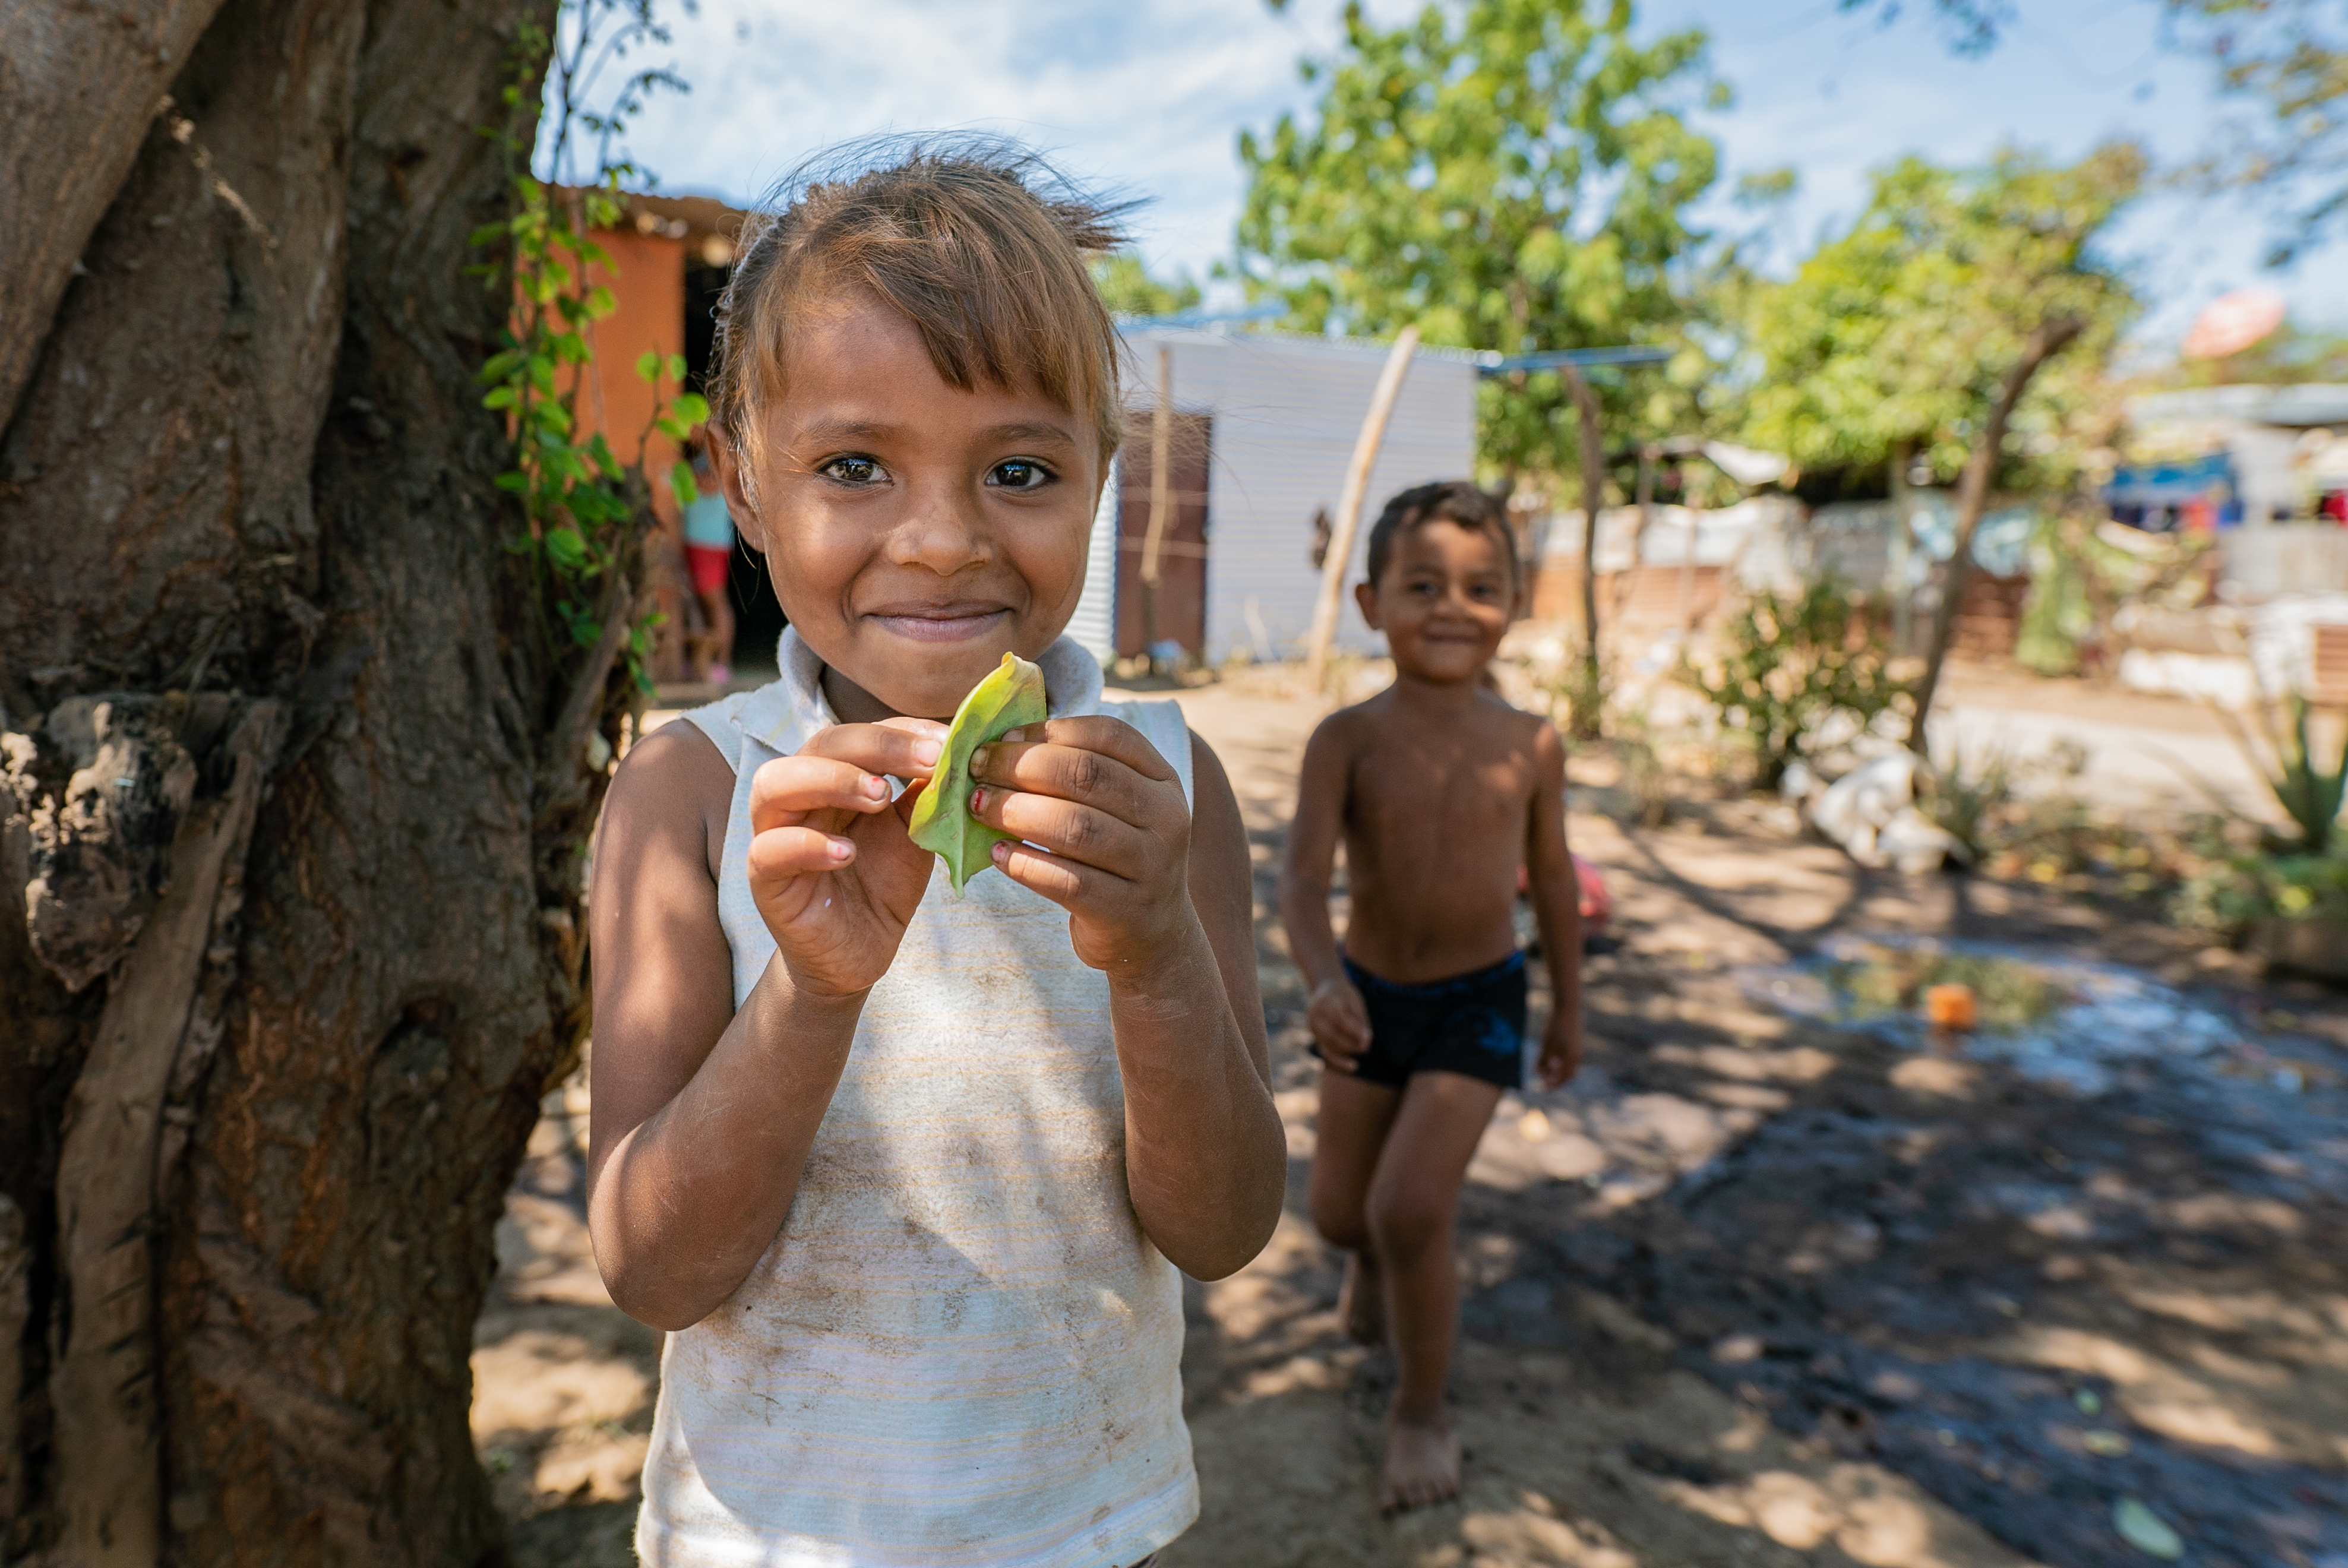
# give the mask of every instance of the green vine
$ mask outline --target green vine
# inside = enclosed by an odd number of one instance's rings
[[[591,268],[616,276],[614,259],[592,236],[624,216],[624,186],[651,179],[616,149],[619,137],[654,88],[686,89],[674,72],[661,67],[626,73],[605,107],[594,107],[602,78],[633,52],[671,41],[647,0],[562,0],[552,35],[527,17],[517,27],[501,125],[483,129],[503,155],[511,199],[506,220],[476,230],[471,243],[496,255],[469,270],[494,289],[510,287],[514,304],[498,348],[478,371],[485,407],[506,416],[513,439],[512,465],[495,482],[519,500],[524,526],[509,546],[529,563],[533,624],[542,656],[586,675],[614,616],[628,618],[623,645],[615,651],[639,693],[651,693],[651,638],[664,618],[626,584],[656,520],[644,455],[655,430],[679,443],[709,415],[705,399],[683,388],[686,367],[681,356],[644,353],[634,371],[654,388],[653,415],[636,442],[637,458],[623,463],[601,429],[582,438],[577,400],[595,361],[592,325],[616,310],[610,287],[591,282]],[[696,499],[691,469],[680,460],[664,476],[681,505]],[[547,180],[533,171],[533,152],[542,144]]]

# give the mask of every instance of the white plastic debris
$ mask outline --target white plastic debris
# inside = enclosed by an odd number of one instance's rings
[[[1809,808],[1810,821],[1823,836],[1843,848],[1858,863],[1872,868],[1891,866],[1909,875],[1937,870],[1952,858],[1962,860],[1966,855],[1958,839],[1927,820],[1916,807],[1915,781],[1919,758],[1902,748],[1877,758],[1852,770],[1823,791]]]

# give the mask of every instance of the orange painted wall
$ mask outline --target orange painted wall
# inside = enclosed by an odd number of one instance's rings
[[[682,518],[667,477],[682,454],[675,440],[650,428],[656,391],[637,374],[636,363],[647,349],[665,356],[683,352],[685,253],[683,239],[603,229],[593,235],[612,257],[613,268],[592,267],[588,282],[611,288],[616,307],[613,315],[587,326],[592,353],[575,407],[582,436],[601,430],[623,463],[636,459],[641,445],[654,509],[662,524],[660,534],[649,542],[646,560],[647,586],[665,620],[654,641],[651,662],[656,680],[676,680],[685,673],[683,636],[687,594],[683,571]],[[662,388],[672,397],[682,388],[671,382]]]
[[[622,461],[633,460],[652,418],[655,390],[637,375],[636,362],[648,348],[666,356],[683,351],[685,253],[683,240],[607,230],[593,235],[612,256],[615,272],[592,268],[590,283],[611,288],[617,308],[612,315],[589,325],[593,356],[577,405],[582,435],[601,429]],[[644,466],[663,521],[674,522],[675,506],[666,474],[681,455],[675,441],[654,430]],[[664,388],[672,397],[682,388],[672,384]]]

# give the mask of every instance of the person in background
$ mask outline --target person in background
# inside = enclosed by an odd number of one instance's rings
[[[687,450],[697,491],[696,498],[683,510],[685,552],[695,591],[705,614],[708,630],[688,646],[695,678],[723,687],[730,682],[736,624],[728,587],[735,536],[734,524],[709,456],[705,437],[697,431],[689,438]]]
[[[1323,1068],[1311,1189],[1312,1217],[1323,1237],[1350,1254],[1339,1310],[1349,1333],[1365,1344],[1391,1343],[1398,1366],[1378,1501],[1390,1512],[1457,1496],[1462,1453],[1443,1403],[1459,1305],[1452,1233],[1462,1182],[1483,1130],[1506,1091],[1523,1087],[1529,984],[1512,919],[1521,868],[1532,898],[1553,995],[1532,1076],[1547,1089],[1571,1078],[1581,1057],[1579,886],[1565,837],[1563,745],[1550,723],[1509,706],[1487,683],[1488,671],[1524,589],[1511,531],[1494,500],[1465,480],[1408,489],[1390,500],[1370,533],[1367,582],[1355,590],[1365,620],[1386,636],[1397,673],[1391,687],[1323,721],[1307,746],[1280,886],[1280,913],[1310,994],[1307,1019]],[[1342,947],[1329,912],[1334,854],[1344,843],[1351,901]]]

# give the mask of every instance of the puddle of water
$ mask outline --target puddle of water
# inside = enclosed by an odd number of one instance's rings
[[[1750,988],[1787,1013],[1869,1032],[1910,1049],[1943,1051],[2007,1064],[2027,1078],[2096,1096],[2115,1088],[2116,1070],[2129,1062],[2176,1062],[2257,1048],[2234,1021],[2141,973],[2122,966],[2045,955],[1993,944],[1895,937],[1838,937],[1802,965],[1756,972]],[[1954,1035],[1933,1030],[1925,1021],[1922,998],[1929,986],[1962,984],[1972,991],[1978,1008],[1978,1026]]]

